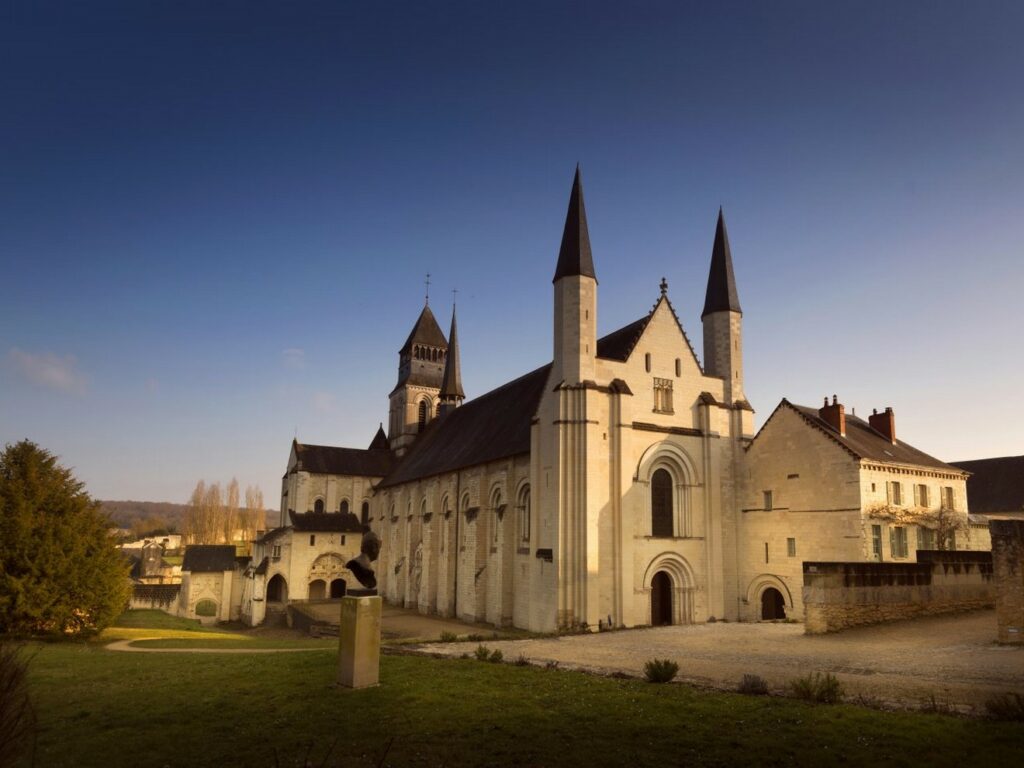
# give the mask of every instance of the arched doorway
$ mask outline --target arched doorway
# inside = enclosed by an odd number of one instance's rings
[[[326,596],[326,584],[324,580],[319,579],[312,581],[309,585],[309,599],[312,600],[324,599]]]
[[[288,592],[286,580],[279,574],[277,574],[270,579],[267,585],[266,597],[267,602],[280,603],[288,602]]]
[[[338,578],[331,581],[330,586],[330,598],[335,599],[344,597],[346,593],[346,580]]]
[[[768,587],[762,592],[761,599],[761,620],[780,620],[786,618],[785,609],[785,599],[779,590],[773,587]]]
[[[651,583],[651,626],[662,626],[672,624],[672,584],[670,576],[664,571],[659,571],[654,576]]]

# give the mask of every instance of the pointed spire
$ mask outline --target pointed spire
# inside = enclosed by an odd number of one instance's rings
[[[369,447],[370,450],[377,450],[382,449],[387,450],[389,447],[388,441],[381,422],[379,428],[372,441]]]
[[[742,314],[735,282],[730,248],[723,213],[720,206],[707,287],[705,304],[702,314],[702,319],[709,314],[722,311],[730,311]]]
[[[453,403],[457,405],[465,396],[462,386],[457,331],[455,306],[453,302],[452,322],[448,342],[448,350],[440,392],[441,403]]]
[[[584,203],[580,170],[577,164],[555,275],[554,274],[553,283],[566,276],[581,275],[596,278],[593,262]]]

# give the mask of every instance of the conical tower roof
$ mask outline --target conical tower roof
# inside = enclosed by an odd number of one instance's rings
[[[370,450],[378,450],[382,449],[387,450],[389,447],[387,437],[383,429],[382,423],[380,423],[379,427],[369,447]]]
[[[704,306],[701,318],[714,312],[727,311],[742,313],[738,298],[729,242],[721,207],[719,212]]]
[[[421,344],[434,347],[447,348],[448,344],[429,306],[425,305],[406,341],[400,350],[400,354],[405,354],[410,352],[414,344]]]
[[[568,276],[581,275],[596,278],[592,255],[583,195],[580,169],[577,165],[568,208],[558,260],[553,282]]]
[[[440,393],[440,397],[442,401],[460,400],[465,398],[461,380],[461,371],[457,333],[456,314],[454,304],[448,346],[448,350]]]

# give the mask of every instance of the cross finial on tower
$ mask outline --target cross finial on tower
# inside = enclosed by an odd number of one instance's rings
[[[425,305],[428,306],[429,304],[429,297],[430,277],[430,273],[426,273],[425,284],[426,289],[425,292]]]
[[[660,287],[661,295],[664,296],[666,295],[668,286],[667,280],[663,277],[660,283]]]
[[[458,290],[453,288],[451,292],[452,292],[453,300],[453,309],[455,308]]]

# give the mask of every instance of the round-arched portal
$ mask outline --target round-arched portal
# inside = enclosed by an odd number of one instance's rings
[[[777,589],[773,587],[766,587],[761,595],[761,620],[781,620],[786,618],[785,607],[785,600],[781,592]]]
[[[346,593],[346,580],[339,578],[332,580],[330,584],[330,598],[335,599],[344,597]]]
[[[658,571],[654,576],[651,583],[651,626],[662,626],[672,624],[672,583],[670,575],[664,571]]]
[[[309,592],[308,596],[310,600],[315,600],[324,599],[326,596],[326,582],[321,579],[313,580],[309,585]]]
[[[288,599],[288,592],[287,583],[283,576],[276,574],[270,580],[267,585],[266,596],[267,602],[274,603],[285,603]]]

